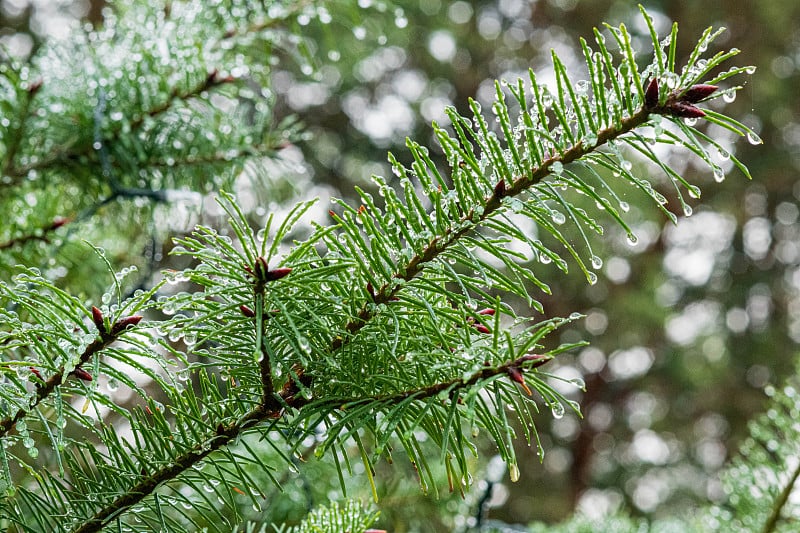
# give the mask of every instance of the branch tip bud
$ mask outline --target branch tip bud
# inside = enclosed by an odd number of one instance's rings
[[[682,102],[696,103],[706,98],[718,90],[718,86],[707,84],[697,84],[692,86],[685,92],[681,98]]]
[[[659,87],[657,78],[653,78],[646,87],[645,92],[645,104],[646,108],[650,109],[654,108],[658,105],[659,99]]]
[[[525,381],[522,370],[518,367],[514,366],[509,366],[506,371],[509,376],[511,380],[517,383],[521,386],[528,396],[532,396],[532,392],[531,390]]]
[[[95,306],[92,306],[91,309],[92,316],[92,320],[95,325],[99,331],[104,332],[106,331],[105,327],[104,318],[103,314],[101,310]]]

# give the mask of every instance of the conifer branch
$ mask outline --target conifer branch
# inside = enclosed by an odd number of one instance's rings
[[[196,465],[212,453],[230,444],[247,429],[266,421],[284,416],[287,409],[299,409],[314,402],[314,407],[326,407],[343,411],[357,403],[380,402],[386,404],[396,404],[411,398],[425,400],[447,390],[452,395],[457,391],[466,389],[478,383],[498,376],[507,375],[514,381],[514,370],[521,372],[534,369],[550,361],[551,357],[534,354],[528,354],[497,366],[487,366],[466,379],[457,379],[387,395],[363,396],[347,398],[326,399],[316,402],[298,395],[300,389],[292,378],[277,395],[279,400],[274,395],[265,399],[237,422],[229,426],[220,425],[213,436],[184,453],[171,464],[155,472],[129,489],[121,496],[98,511],[71,533],[93,533],[101,530],[115,517],[134,506],[153,493],[162,484],[178,478],[182,473]],[[302,386],[308,386],[311,382],[307,382]]]
[[[486,220],[501,208],[503,198],[520,195],[552,174],[552,168],[555,163],[567,164],[575,161],[594,151],[599,147],[647,122],[653,112],[644,105],[637,113],[621,120],[619,125],[612,126],[599,132],[595,144],[586,146],[579,142],[560,154],[555,155],[543,161],[541,165],[532,169],[529,174],[517,176],[508,186],[502,181],[497,184],[492,195],[487,198],[479,211],[474,205],[461,219],[459,224],[455,225],[458,229],[448,229],[443,235],[435,237],[421,252],[415,255],[401,268],[394,273],[395,278],[408,282],[419,274],[425,265],[436,259],[445,249]],[[374,291],[373,301],[364,304],[355,319],[350,320],[343,328],[352,337],[374,316],[375,312],[370,304],[386,304],[394,298],[403,285],[395,283],[387,283]],[[332,343],[332,348],[335,352],[346,343],[345,337],[339,336]]]
[[[8,249],[16,246],[20,246],[32,241],[40,241],[49,242],[49,234],[70,222],[70,219],[66,218],[58,217],[49,224],[39,229],[32,234],[16,237],[4,242],[0,243],[0,250]]]
[[[98,330],[98,337],[83,350],[74,367],[69,373],[63,368],[44,381],[38,369],[31,367],[33,374],[37,378],[36,387],[37,385],[36,395],[30,403],[27,409],[18,409],[16,413],[0,422],[0,438],[4,437],[15,425],[21,419],[48,397],[72,375],[84,380],[92,380],[92,375],[80,368],[97,354],[117,340],[128,328],[134,326],[141,320],[142,316],[132,316],[121,319],[113,323],[109,329],[104,326],[102,314],[97,308],[93,308],[93,317]]]
[[[780,520],[782,512],[792,492],[795,488],[795,484],[800,476],[800,461],[798,461],[794,468],[790,478],[787,483],[778,496],[773,505],[769,516],[766,521],[761,533],[771,533],[776,530]]]
[[[137,130],[143,126],[147,118],[154,118],[174,108],[177,102],[185,102],[198,97],[204,92],[224,84],[234,82],[234,78],[228,76],[220,77],[217,71],[213,69],[200,83],[181,92],[177,87],[172,90],[166,100],[135,117],[129,122],[129,126],[132,131]],[[57,164],[75,162],[81,158],[92,154],[96,150],[91,142],[80,146],[67,145],[55,150],[47,157],[20,167],[10,166],[4,174],[18,179],[25,177],[32,171],[42,170]],[[103,140],[107,143],[112,143],[119,139],[125,129],[120,125],[112,131],[108,137]],[[13,181],[7,185],[15,185],[17,181]]]

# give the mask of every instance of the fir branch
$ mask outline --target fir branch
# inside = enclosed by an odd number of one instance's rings
[[[58,217],[49,224],[37,230],[32,234],[22,236],[13,238],[5,242],[0,243],[0,250],[8,249],[16,246],[20,246],[32,241],[42,241],[46,243],[49,242],[49,234],[72,221],[67,218]]]
[[[27,409],[19,408],[16,413],[0,422],[0,438],[4,437],[16,424],[20,420],[47,398],[72,375],[82,379],[92,380],[92,376],[81,367],[97,354],[117,340],[130,327],[136,324],[141,320],[141,316],[131,316],[117,320],[107,329],[104,324],[102,315],[97,308],[93,308],[93,317],[98,329],[98,337],[86,347],[78,359],[72,371],[68,371],[64,368],[54,374],[46,381],[42,381],[38,371],[33,366],[34,374],[38,377],[36,396],[30,403]]]
[[[425,265],[435,260],[444,250],[502,208],[502,199],[522,194],[552,174],[552,166],[557,163],[564,165],[575,161],[593,152],[599,147],[646,123],[657,110],[643,106],[637,113],[620,121],[619,125],[612,126],[599,132],[595,143],[585,147],[582,141],[575,144],[561,154],[554,155],[546,159],[528,174],[516,176],[513,182],[507,185],[502,181],[497,184],[492,195],[486,198],[480,209],[474,206],[461,218],[460,223],[455,226],[461,228],[455,230],[448,228],[442,236],[434,238],[421,252],[416,254],[403,266],[394,273],[393,277],[407,282],[417,276]],[[350,320],[343,328],[351,336],[361,330],[375,314],[374,304],[386,304],[394,298],[403,285],[395,283],[387,283],[374,290],[373,301],[364,304],[354,319]],[[346,341],[344,337],[337,337],[332,344],[333,351],[340,349]]]
[[[781,519],[782,512],[791,494],[800,475],[800,460],[796,466],[795,466],[791,476],[786,485],[780,493],[772,506],[770,514],[766,521],[761,533],[771,533],[775,531]]]
[[[220,77],[217,70],[212,70],[200,83],[181,92],[176,86],[165,101],[143,112],[128,123],[131,131],[139,130],[145,123],[147,118],[154,118],[173,109],[178,102],[184,103],[201,96],[204,92],[236,80],[230,76]],[[55,150],[47,157],[20,167],[9,166],[5,174],[17,179],[25,177],[32,171],[39,171],[60,163],[69,163],[77,161],[82,157],[89,156],[96,150],[92,143],[88,143],[82,146],[67,145]],[[124,127],[121,125],[110,132],[109,136],[103,139],[105,143],[117,141],[124,132]],[[16,180],[11,180],[6,186],[18,184]]]
[[[129,489],[121,496],[99,510],[71,533],[93,533],[101,530],[114,518],[134,506],[153,493],[162,484],[178,478],[182,473],[196,465],[215,451],[230,444],[246,430],[260,423],[283,416],[291,409],[300,409],[305,406],[338,410],[345,410],[357,404],[377,402],[390,405],[397,404],[409,399],[420,400],[428,399],[446,391],[453,395],[458,391],[467,389],[481,382],[500,376],[508,376],[514,381],[514,371],[532,370],[548,362],[552,357],[529,354],[497,366],[483,368],[467,379],[457,379],[387,395],[363,396],[333,399],[329,398],[314,402],[298,394],[301,389],[292,378],[278,394],[265,399],[237,422],[228,426],[219,425],[214,436],[184,453],[168,466],[156,471]],[[307,381],[304,386],[311,384]]]

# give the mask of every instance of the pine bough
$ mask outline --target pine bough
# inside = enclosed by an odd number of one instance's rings
[[[625,220],[624,189],[637,188],[674,221],[664,196],[631,165],[631,156],[651,161],[673,185],[675,198],[690,212],[684,194],[697,199],[700,192],[656,154],[660,144],[690,151],[720,179],[724,170],[714,161],[724,152],[748,178],[747,168],[696,125],[708,122],[759,143],[755,132],[717,110],[716,101],[739,90],[728,78],[753,72],[751,67],[718,68],[738,50],[705,55],[719,31],[706,30],[684,66],[676,65],[676,27],[661,41],[644,9],[654,48],[652,60],[641,70],[626,26],[595,30],[594,44],[581,40],[588,79],[575,82],[554,53],[555,84],[543,86],[532,71],[528,79],[496,84],[496,98],[488,114],[473,100],[470,118],[448,109],[449,125],[432,124],[447,166],[437,167],[426,147],[409,140],[410,167],[389,156],[396,179],[373,177],[380,199],[359,189],[360,206],[335,201],[330,213],[334,224],[314,227],[309,238],[282,248],[314,202],[299,203],[283,221],[270,217],[255,231],[230,195],[220,195],[235,239],[204,226],[178,241],[174,253],[189,256],[196,267],[166,274],[162,284],[124,299],[119,275],[108,300],[89,306],[28,267],[0,286],[2,359],[0,477],[4,526],[27,531],[177,531],[242,521],[245,508],[265,505],[265,476],[277,485],[299,455],[330,459],[342,478],[358,459],[375,494],[374,464],[403,454],[414,465],[423,491],[440,490],[433,464],[443,464],[450,492],[468,488],[470,457],[477,453],[476,436],[484,434],[495,443],[514,481],[519,477],[511,416],[518,418],[525,440],[541,449],[532,416],[545,406],[556,417],[580,408],[555,389],[546,363],[575,345],[553,345],[545,337],[578,315],[536,322],[516,313],[503,297],[517,297],[541,312],[534,291],[550,292],[533,265],[553,263],[565,271],[571,261],[592,284],[602,263],[591,244],[604,230],[598,215],[619,225],[634,243],[637,237]],[[131,390],[138,398],[133,407],[119,405],[96,385],[102,381]],[[376,517],[347,509],[362,529]],[[190,290],[155,298],[167,283]],[[592,210],[576,205],[577,194],[591,199]],[[221,80],[211,76],[200,81],[211,88]],[[51,468],[33,467],[42,454]],[[438,457],[428,454],[430,442],[439,449]]]

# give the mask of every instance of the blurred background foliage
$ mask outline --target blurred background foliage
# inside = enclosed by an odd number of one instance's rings
[[[604,260],[599,283],[589,287],[578,271],[564,276],[551,265],[536,265],[537,274],[552,286],[553,296],[543,296],[546,317],[582,312],[587,318],[562,333],[562,341],[589,340],[592,346],[559,358],[557,374],[585,379],[588,391],[576,397],[573,387],[564,391],[579,400],[586,418],[541,416],[540,429],[546,453],[541,463],[534,449],[519,450],[522,482],[510,484],[501,464],[491,460],[477,471],[482,478],[463,500],[459,495],[421,496],[406,465],[388,465],[380,480],[382,521],[393,531],[462,530],[489,522],[512,524],[561,520],[579,508],[591,517],[619,509],[650,517],[676,516],[723,496],[717,474],[745,434],[747,421],[766,406],[765,388],[779,384],[792,370],[800,337],[800,183],[796,178],[800,163],[800,4],[783,0],[708,2],[643,0],[662,34],[677,20],[685,54],[707,26],[726,26],[721,45],[743,50],[736,62],[760,67],[729,110],[759,132],[765,145],[754,147],[710,131],[751,168],[752,182],[733,169],[722,186],[686,159],[669,162],[704,190],[687,219],[666,180],[659,189],[682,220],[676,225],[637,206],[647,198],[630,192],[628,220],[640,239],[634,247],[612,231],[595,252]],[[353,198],[353,185],[369,188],[371,173],[391,177],[386,151],[407,162],[405,136],[433,146],[429,122],[443,119],[446,104],[466,113],[468,96],[490,103],[495,78],[515,79],[529,69],[548,73],[551,48],[576,70],[579,39],[602,21],[625,22],[644,45],[649,39],[635,3],[615,0],[517,0],[467,1],[415,0],[384,4],[374,0],[359,0],[360,9],[334,28],[300,18],[303,46],[288,48],[270,73],[273,121],[298,117],[307,139],[284,146],[268,182],[236,182],[237,192],[247,208],[277,211],[306,196]],[[3,0],[0,4],[0,44],[21,58],[36,50],[45,38],[65,38],[64,29],[76,22],[102,24],[105,2],[92,0]],[[149,257],[155,269],[183,267],[164,254],[171,246],[167,237],[185,232],[198,222],[210,224],[219,213],[208,210],[210,201],[184,205],[177,198],[165,213],[143,204],[141,226],[160,226]],[[299,518],[310,505],[338,495],[338,482],[317,463],[289,482],[285,495],[276,494],[271,512],[277,517]],[[119,268],[143,261],[141,248],[121,247],[114,257]],[[136,225],[118,229],[141,241]],[[351,481],[356,495],[364,479]]]

